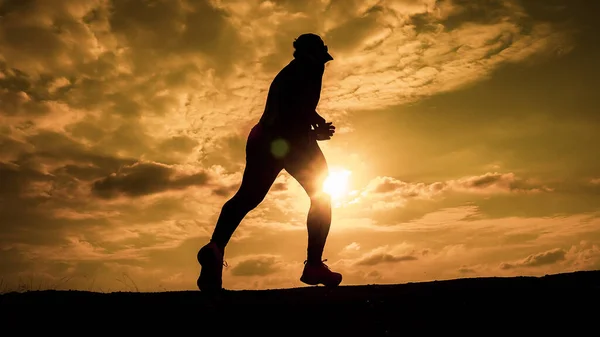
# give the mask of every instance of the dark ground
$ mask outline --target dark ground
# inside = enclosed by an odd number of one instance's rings
[[[177,336],[185,335],[204,336],[283,336],[298,335],[321,336],[381,336],[449,334],[453,333],[475,335],[516,335],[535,334],[600,336],[600,270],[539,277],[493,278],[478,278],[393,285],[344,286],[332,289],[317,287],[255,291],[225,291],[218,297],[211,297],[198,291],[149,293],[102,293],[71,291],[36,291],[0,295],[0,335],[9,336],[41,332],[47,335],[116,335],[147,334]]]

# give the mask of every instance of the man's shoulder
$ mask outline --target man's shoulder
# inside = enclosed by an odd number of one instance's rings
[[[295,82],[299,79],[303,77],[303,72],[293,60],[283,67],[275,77],[272,83],[282,83],[280,84],[291,82]]]
[[[296,75],[299,71],[298,63],[293,60],[292,60],[280,70],[279,74],[286,76],[289,76]]]

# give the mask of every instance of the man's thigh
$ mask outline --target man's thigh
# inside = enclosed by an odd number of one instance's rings
[[[322,192],[323,184],[328,174],[328,166],[324,155],[316,141],[306,145],[296,146],[292,146],[289,155],[285,158],[284,165],[285,170],[298,181],[311,198]]]

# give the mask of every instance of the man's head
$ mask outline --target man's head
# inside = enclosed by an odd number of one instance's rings
[[[333,58],[328,52],[328,47],[324,43],[320,36],[310,33],[305,34],[301,34],[298,38],[294,40],[293,45],[295,49],[294,57],[300,57],[305,56],[310,58],[315,61],[325,63],[329,61],[333,60]]]

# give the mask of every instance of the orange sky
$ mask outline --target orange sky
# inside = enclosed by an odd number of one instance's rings
[[[271,79],[293,57],[292,39],[305,32],[321,33],[335,60],[327,64],[318,112],[338,127],[332,140],[320,143],[332,170],[350,171],[345,192],[334,200],[333,224],[324,255],[332,269],[344,273],[344,284],[392,283],[461,277],[531,275],[600,268],[600,162],[596,148],[600,142],[597,91],[600,76],[596,5],[582,0],[502,0],[478,2],[460,0],[332,1],[102,0],[0,1],[0,277],[5,291],[24,287],[92,290],[97,291],[194,289],[198,270],[195,253],[208,239],[222,205],[235,191],[240,183],[247,133],[261,115]],[[245,218],[226,250],[225,288],[257,289],[299,286],[306,249],[305,223],[309,200],[296,182],[283,172],[264,202]]]

